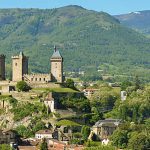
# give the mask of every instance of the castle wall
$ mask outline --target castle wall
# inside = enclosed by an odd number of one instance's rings
[[[31,82],[34,83],[46,83],[51,81],[51,75],[49,74],[25,74],[23,77],[26,82],[31,83]]]
[[[5,80],[5,55],[0,55],[0,81]]]
[[[57,82],[58,82],[62,83],[63,81],[63,60],[59,58],[57,59],[56,57],[55,59],[51,59],[51,67],[52,81]]]

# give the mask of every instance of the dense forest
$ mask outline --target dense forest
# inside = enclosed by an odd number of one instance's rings
[[[19,53],[19,51],[23,51],[29,57],[29,64],[30,72],[49,72],[49,59],[52,54],[54,45],[57,46],[64,58],[64,71],[79,71],[79,69],[84,71],[91,70],[95,73],[97,69],[103,69],[106,73],[117,74],[137,75],[148,78],[149,74],[150,54],[150,40],[143,36],[143,35],[121,25],[118,20],[106,13],[87,10],[78,6],[67,6],[62,8],[54,9],[0,9],[0,53],[4,53],[7,57],[7,66],[8,74],[11,74],[11,56]]]

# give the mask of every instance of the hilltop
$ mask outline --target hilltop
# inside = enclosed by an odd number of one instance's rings
[[[117,74],[127,73],[129,75],[134,74],[145,75],[149,75],[149,71],[147,69],[150,63],[150,53],[149,55],[150,40],[138,33],[133,30],[123,26],[117,19],[108,14],[104,12],[99,12],[88,10],[78,6],[68,6],[59,8],[55,9],[0,9],[0,53],[3,53],[7,55],[7,70],[10,70],[11,55],[15,55],[20,51],[24,51],[25,55],[29,56],[30,68],[30,72],[49,72],[49,59],[53,51],[53,46],[56,45],[61,52],[64,57],[64,71],[75,71],[80,69],[86,71],[92,69],[93,72],[96,71],[98,67],[104,65],[103,69],[109,72]]]
[[[120,20],[121,23],[138,31],[148,35],[150,34],[150,10],[144,10],[146,11],[141,11],[133,12],[126,14],[119,15],[115,16],[116,18]]]

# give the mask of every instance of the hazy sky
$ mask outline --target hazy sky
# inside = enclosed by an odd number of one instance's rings
[[[125,13],[142,10],[150,10],[150,0],[0,0],[0,8],[55,8],[68,5],[79,5],[85,8],[94,10],[99,11],[104,11],[111,14],[120,14]]]

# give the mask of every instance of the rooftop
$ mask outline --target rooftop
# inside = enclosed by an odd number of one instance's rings
[[[104,120],[100,120],[96,122],[94,126],[102,126],[104,124],[113,124],[117,126],[121,123],[121,120],[119,119],[106,119]]]
[[[60,54],[59,50],[56,49],[56,47],[54,47],[54,52],[51,58],[62,58],[62,56]]]
[[[50,130],[40,130],[35,133],[37,134],[50,134],[54,133]]]

